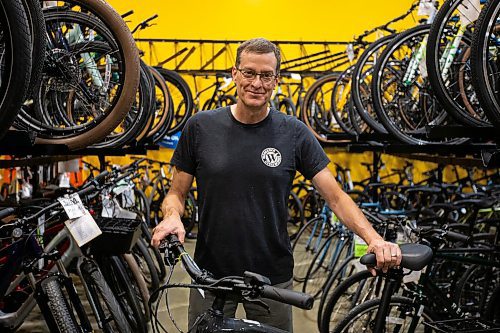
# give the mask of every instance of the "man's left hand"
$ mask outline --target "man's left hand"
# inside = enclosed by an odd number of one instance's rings
[[[381,269],[385,274],[390,267],[396,267],[400,265],[402,257],[401,250],[397,244],[385,241],[382,239],[376,239],[371,242],[368,246],[367,253],[374,253],[376,256],[377,264],[376,268]],[[369,268],[370,272],[375,276],[376,272],[374,268]]]

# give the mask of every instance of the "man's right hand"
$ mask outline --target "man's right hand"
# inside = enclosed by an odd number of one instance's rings
[[[152,235],[151,245],[158,249],[160,243],[167,235],[171,234],[175,234],[178,238],[181,243],[184,243],[185,236],[186,232],[182,222],[178,214],[171,214],[171,215],[163,219],[163,221],[156,226],[153,230]]]

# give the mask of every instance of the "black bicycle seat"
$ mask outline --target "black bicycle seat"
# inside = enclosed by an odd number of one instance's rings
[[[466,199],[458,200],[453,202],[453,205],[460,207],[465,206],[473,206],[480,209],[483,208],[489,208],[493,206],[497,201],[496,199],[490,198],[469,198],[471,199]]]
[[[432,259],[433,255],[432,249],[426,245],[420,244],[409,243],[400,245],[402,256],[401,267],[416,271],[422,270],[425,266],[429,264]],[[360,259],[360,262],[365,265],[374,267],[376,264],[376,258],[374,253],[364,254]]]

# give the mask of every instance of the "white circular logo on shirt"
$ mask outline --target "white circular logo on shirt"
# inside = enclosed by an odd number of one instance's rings
[[[262,151],[261,156],[263,163],[269,167],[276,167],[280,165],[282,158],[281,153],[275,148],[267,148]]]

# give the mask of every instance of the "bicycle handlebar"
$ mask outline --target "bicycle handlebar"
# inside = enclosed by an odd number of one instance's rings
[[[8,208],[2,209],[0,212],[0,219],[4,219],[3,218],[8,216],[14,213],[15,211],[15,209],[10,207]]]
[[[210,285],[211,289],[216,288],[218,284],[223,284],[223,290],[227,291],[228,286],[235,289],[250,290],[255,292],[257,296],[260,296],[308,310],[313,308],[314,298],[310,295],[291,290],[274,287],[270,285],[255,282],[255,279],[248,279],[251,276],[258,276],[258,274],[245,272],[246,278],[214,279],[207,273],[201,270],[190,256],[185,250],[176,235],[170,234],[160,243],[160,249],[165,249],[165,256],[166,260],[170,261],[168,251],[171,251],[173,255],[177,260],[181,260],[186,270],[192,279],[197,283],[203,285]]]

